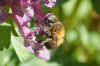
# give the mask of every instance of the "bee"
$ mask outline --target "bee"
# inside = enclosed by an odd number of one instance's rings
[[[45,26],[44,25],[38,24],[41,29],[40,29],[40,32],[42,31],[42,34],[38,32],[38,34],[36,34],[36,38],[38,40],[37,43],[39,43],[41,46],[46,46],[48,49],[54,49],[54,48],[58,48],[63,43],[63,40],[64,40],[65,30],[64,30],[64,25],[54,15],[52,15],[48,17],[44,21],[45,21]],[[35,42],[33,40],[30,40],[30,39],[25,42],[28,42],[30,46],[31,45],[33,49],[35,46],[34,45],[35,45]],[[42,35],[42,34],[44,34]]]
[[[63,40],[64,40],[64,35],[65,35],[64,25],[59,20],[57,20],[57,18],[55,16],[50,16],[50,17],[48,17],[48,19],[47,19],[47,26],[48,26],[48,29],[47,30],[49,34],[49,36],[50,38],[46,39],[46,41],[44,41],[47,48],[58,48],[63,43]],[[46,42],[47,41],[47,42]]]

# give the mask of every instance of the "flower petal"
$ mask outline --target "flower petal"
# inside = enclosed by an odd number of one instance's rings
[[[15,17],[17,20],[18,24],[23,25],[25,23],[26,23],[32,19],[33,16],[34,18],[34,11],[31,7],[27,7],[23,12],[24,12],[23,16],[21,16],[17,14],[16,13],[15,11],[16,16]]]
[[[46,6],[50,8],[51,8],[56,4],[56,0],[44,0],[45,7]]]
[[[43,59],[47,61],[50,59],[50,52],[47,48],[43,47],[40,51],[39,49],[37,54],[36,52],[36,56],[41,59]]]
[[[7,15],[7,14],[4,9],[0,8],[0,23],[6,19]]]

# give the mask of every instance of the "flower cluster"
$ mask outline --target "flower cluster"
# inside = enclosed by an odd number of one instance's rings
[[[48,13],[50,14],[47,14],[43,13],[41,6],[41,0],[0,0],[0,23],[8,17],[9,17],[13,18],[16,22],[16,23],[18,26],[20,32],[24,38],[25,41],[24,42],[25,47],[32,51],[36,56],[40,58],[45,60],[49,60],[50,58],[50,53],[48,49],[47,49],[42,41],[45,40],[52,40],[50,39],[45,39],[50,36],[49,35],[49,33],[45,31],[48,31],[46,30],[47,26],[46,28],[46,22],[45,24],[46,19],[47,19],[53,14]],[[57,0],[43,0],[45,6],[50,7],[48,8],[52,8],[55,5],[56,1]],[[28,21],[29,23],[32,19],[33,17],[35,21],[34,28],[34,30],[32,29],[28,26]],[[5,10],[7,9],[4,9],[4,7],[9,6],[10,10],[11,8],[11,13],[7,13],[9,12]],[[40,37],[38,36],[46,37],[41,39],[40,38]]]

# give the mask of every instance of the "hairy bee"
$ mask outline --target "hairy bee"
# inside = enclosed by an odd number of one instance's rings
[[[39,42],[39,44],[47,47],[48,48],[52,48],[50,49],[55,48],[57,48],[63,43],[65,31],[64,30],[64,26],[54,15],[50,15],[52,16],[48,16],[44,21],[45,21],[45,26],[40,24],[37,25],[40,27],[39,33],[38,31],[35,36],[36,36],[36,40],[38,44]],[[34,47],[35,42],[34,41],[29,39],[30,40],[25,41],[28,42],[32,47],[33,49]]]
[[[49,48],[56,48],[60,46],[63,42],[64,38],[64,33],[65,33],[64,29],[64,25],[58,20],[57,19],[55,16],[50,16],[49,18],[48,16],[47,23],[48,28],[49,26],[48,31],[50,32],[48,32],[50,37],[48,41],[47,42],[47,43],[44,44]],[[45,41],[45,42],[46,42],[46,41]]]

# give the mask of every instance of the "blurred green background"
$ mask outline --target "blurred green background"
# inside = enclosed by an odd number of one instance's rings
[[[0,25],[0,66],[100,66],[100,0],[57,0],[57,3],[55,7],[51,9],[48,8],[43,5],[41,2],[43,10],[46,13],[52,13],[56,15],[59,20],[63,23],[65,28],[65,32],[64,43],[60,47],[53,51],[51,59],[48,62],[37,58],[29,51],[23,46],[24,42],[23,38],[21,37],[20,36],[18,29],[14,21],[10,19],[5,20],[5,22],[1,24]],[[32,22],[31,25],[33,24]]]

